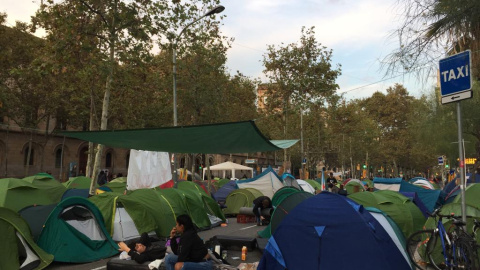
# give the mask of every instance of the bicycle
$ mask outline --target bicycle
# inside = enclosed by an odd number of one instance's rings
[[[478,246],[475,239],[477,229],[480,228],[480,223],[475,218],[472,234],[468,234],[465,229],[466,223],[462,221],[461,216],[455,216],[454,214],[444,215],[440,214],[440,207],[429,215],[435,219],[436,227],[435,229],[420,230],[412,234],[407,241],[407,253],[412,263],[419,269],[426,270],[428,265],[419,263],[416,256],[418,255],[427,260],[436,270],[451,269],[479,269],[480,265],[477,252]],[[447,231],[442,221],[443,217],[452,220],[454,230]]]

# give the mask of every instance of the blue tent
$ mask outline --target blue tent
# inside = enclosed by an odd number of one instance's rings
[[[67,189],[62,196],[62,199],[60,200],[63,200],[67,198],[77,196],[85,198],[88,198],[89,196],[89,189]]]
[[[435,190],[425,189],[421,187],[411,184],[405,181],[402,181],[400,185],[400,192],[415,192],[427,208],[427,210],[431,213],[437,207],[438,207],[437,203],[441,194],[441,190]]]
[[[223,201],[224,203],[225,201],[227,196],[233,191],[237,189],[238,189],[238,187],[235,180],[231,180],[225,184],[212,195],[217,202]]]
[[[447,194],[449,194],[457,185],[456,186],[456,182],[457,181],[453,180],[451,181],[447,184],[444,186],[443,191]]]
[[[427,218],[429,217],[429,212],[427,208],[422,201],[415,192],[399,192],[403,195],[411,200],[420,210],[426,219]]]
[[[257,269],[261,270],[266,269],[366,269],[372,270],[395,269],[411,269],[409,263],[402,254],[380,223],[367,211],[362,206],[343,196],[327,192],[322,193],[305,200],[299,204],[286,216],[269,241]]]

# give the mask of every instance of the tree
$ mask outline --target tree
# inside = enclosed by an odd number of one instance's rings
[[[284,115],[285,131],[285,137],[286,135],[287,116],[285,115],[291,108],[300,112],[301,121],[299,130],[303,133],[303,115],[313,103],[324,104],[335,95],[338,86],[335,81],[340,74],[340,65],[336,69],[332,69],[331,61],[332,51],[328,51],[325,47],[318,43],[315,37],[314,27],[307,29],[302,26],[300,41],[286,45],[282,43],[277,49],[274,45],[268,45],[267,52],[264,56],[263,63],[265,67],[264,73],[271,83],[266,93],[267,101],[267,106],[270,112],[282,111]],[[283,158],[286,162],[286,150]]]
[[[403,6],[403,22],[399,28],[391,35],[400,40],[399,47],[386,57],[385,62],[387,74],[398,72],[414,72],[419,75],[429,75],[436,74],[436,69],[439,58],[449,54],[457,53],[467,49],[471,49],[476,54],[480,47],[480,19],[478,15],[480,11],[480,2],[476,0],[403,0],[398,2]],[[473,64],[476,67],[473,73],[479,76],[479,68],[480,58],[475,55]]]

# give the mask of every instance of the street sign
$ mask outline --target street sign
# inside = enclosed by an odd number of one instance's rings
[[[246,159],[245,162],[245,164],[256,164],[256,159]]]
[[[439,63],[439,69],[440,85],[442,100],[442,104],[445,104],[471,98],[473,95],[471,89],[472,85],[471,66],[471,57],[470,50],[468,50],[440,60]]]
[[[443,156],[439,156],[441,157],[438,157],[438,165],[443,165],[444,164],[444,160]]]

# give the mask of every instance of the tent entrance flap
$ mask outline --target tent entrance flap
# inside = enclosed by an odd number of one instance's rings
[[[111,147],[177,153],[202,153],[206,154],[233,153],[242,153],[263,152],[280,150],[289,147],[299,140],[294,140],[289,142],[281,141],[277,144],[270,141],[263,135],[253,121],[225,123],[205,125],[172,127],[148,129],[116,130],[93,131],[81,132],[61,132],[60,134],[70,137],[105,145]]]

